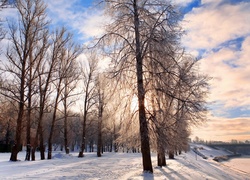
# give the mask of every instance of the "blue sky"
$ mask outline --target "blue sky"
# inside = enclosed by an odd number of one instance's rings
[[[211,86],[211,91],[208,98],[211,110],[208,115],[209,120],[202,126],[193,129],[193,133],[192,137],[197,136],[206,140],[227,140],[236,139],[243,140],[250,139],[250,0],[171,0],[180,6],[180,10],[184,13],[182,25],[187,34],[182,38],[182,43],[188,53],[189,52],[199,59],[201,72],[208,75],[213,78],[210,82]],[[102,26],[110,20],[102,15],[102,9],[97,9],[93,4],[91,0],[46,0],[48,6],[49,18],[52,19],[55,26],[63,24],[75,33],[75,37],[80,43],[84,43],[93,37],[103,33]],[[11,16],[11,12],[4,11],[2,15]]]
[[[184,15],[189,12],[192,11],[193,8],[198,7],[201,5],[201,0],[192,0],[194,1],[189,1],[188,3],[183,6],[181,6],[181,10]]]

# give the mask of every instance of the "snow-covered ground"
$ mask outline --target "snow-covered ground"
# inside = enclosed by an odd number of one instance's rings
[[[65,179],[81,180],[85,179],[92,180],[123,180],[127,179],[132,180],[146,180],[187,179],[198,180],[202,179],[227,180],[243,180],[250,179],[250,173],[246,171],[242,171],[238,170],[239,164],[235,164],[233,159],[227,162],[230,164],[224,163],[226,162],[220,163],[212,160],[212,156],[222,152],[205,147],[201,150],[211,155],[208,159],[204,159],[196,155],[193,151],[177,156],[175,160],[171,160],[167,159],[167,166],[162,168],[157,167],[156,155],[152,153],[152,158],[154,169],[154,174],[143,173],[142,171],[141,154],[137,153],[104,153],[102,157],[98,158],[95,153],[85,153],[85,158],[77,158],[78,153],[71,153],[69,156],[59,152],[54,152],[54,158],[51,160],[24,161],[25,153],[24,151],[19,153],[18,158],[22,161],[14,162],[9,161],[10,153],[0,153],[0,180],[11,179],[26,179],[67,180]],[[245,165],[246,167],[250,167],[250,163],[248,158]],[[38,153],[36,157],[40,157]]]

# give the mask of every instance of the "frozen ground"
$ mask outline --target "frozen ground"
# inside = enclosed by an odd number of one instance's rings
[[[177,156],[175,160],[167,160],[167,166],[162,168],[157,167],[156,155],[152,153],[152,158],[154,169],[154,174],[142,173],[141,154],[125,153],[104,153],[102,157],[98,158],[95,153],[86,153],[84,158],[77,158],[78,153],[72,153],[69,155],[55,151],[53,160],[38,160],[33,162],[24,161],[25,152],[20,152],[17,157],[22,161],[16,162],[9,162],[10,153],[0,153],[0,180],[11,179],[17,180],[28,179],[65,180],[71,179],[76,180],[82,180],[86,179],[91,180],[148,180],[185,179],[200,180],[204,179],[225,180],[243,180],[250,179],[250,173],[246,171],[238,169],[239,164],[229,161],[230,164],[218,163],[212,160],[213,155],[222,153],[204,146],[203,150],[207,155],[211,154],[211,157],[204,159],[196,155],[193,151]],[[250,167],[249,159],[247,158],[245,166]]]

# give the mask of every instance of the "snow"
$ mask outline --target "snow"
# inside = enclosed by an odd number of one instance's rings
[[[154,174],[146,173],[142,173],[142,161],[140,153],[104,153],[103,156],[98,158],[95,153],[85,153],[84,158],[77,158],[78,152],[74,152],[68,155],[62,152],[54,152],[52,160],[24,161],[25,155],[25,151],[19,153],[18,157],[22,161],[14,162],[9,162],[10,153],[0,153],[0,179],[3,180],[39,179],[56,180],[67,180],[65,179],[81,180],[85,179],[92,180],[117,180],[115,179],[124,180],[164,180],[168,179],[172,180],[179,179],[192,179],[196,180],[201,179],[228,180],[241,179],[243,180],[250,179],[250,172],[246,170],[239,170],[244,160],[244,167],[250,167],[250,162],[248,158],[240,158],[241,162],[232,159],[226,162],[219,163],[211,159],[216,155],[220,155],[226,152],[203,146],[200,151],[209,158],[204,159],[196,154],[192,151],[176,156],[176,159],[172,160],[167,159],[167,166],[161,168],[157,166],[156,154],[152,154],[152,160],[154,168]],[[39,153],[35,156],[39,158]]]
[[[197,147],[199,150],[204,156],[212,158],[220,156],[229,155],[231,154],[231,152],[221,149],[214,149],[210,147],[204,145],[200,145],[194,144],[195,145],[191,145],[191,148]]]
[[[250,177],[250,156],[245,156],[247,157],[239,158],[233,158],[227,161],[223,162],[224,165],[229,167],[235,170],[236,170],[240,171],[244,173],[248,173]]]

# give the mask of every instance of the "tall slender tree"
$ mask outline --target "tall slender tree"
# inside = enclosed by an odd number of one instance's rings
[[[75,71],[74,68],[75,63],[73,63],[79,54],[80,50],[78,46],[70,46],[72,45],[71,40],[72,42],[72,35],[69,34],[65,28],[61,28],[60,30],[56,30],[52,37],[52,45],[50,59],[51,62],[49,72],[52,79],[47,80],[52,82],[55,90],[55,96],[52,107],[52,118],[48,139],[48,154],[47,158],[50,159],[52,158],[52,146],[55,127],[56,122],[59,103],[62,101],[61,95],[62,95],[65,88],[65,86],[63,86],[63,82],[68,74],[68,78],[72,78],[70,74],[72,70],[73,75]]]
[[[91,52],[89,56],[88,58],[87,56],[87,64],[83,66],[82,72],[83,76],[84,96],[83,112],[82,131],[82,139],[81,148],[78,157],[83,157],[86,144],[86,131],[87,121],[88,115],[93,107],[96,103],[95,98],[97,94],[96,93],[95,86],[95,82],[97,70],[97,61],[98,63],[97,55],[93,52]]]
[[[99,85],[98,90],[98,125],[97,129],[98,127],[97,134],[98,132],[97,139],[97,156],[100,157],[101,157],[102,152],[103,140],[103,134],[102,130],[103,124],[103,119],[104,103],[104,93],[102,88],[101,85]]]
[[[48,141],[48,153],[47,158],[50,159],[52,158],[52,142],[55,126],[58,108],[57,108],[60,101],[60,96],[63,89],[62,88],[62,78],[60,75],[59,66],[59,62],[57,62],[61,59],[62,55],[62,47],[69,41],[69,37],[66,32],[66,28],[61,28],[63,29],[57,30],[52,34],[52,39],[50,56],[49,60],[50,64],[49,69],[47,73],[41,73],[41,75],[43,74],[47,74],[46,78],[46,82],[51,82],[55,87],[55,96],[52,107],[52,118],[49,132]],[[54,74],[59,73],[56,75]]]
[[[27,75],[27,96],[26,94],[27,100],[27,106],[26,127],[26,156],[25,160],[30,160],[31,148],[31,124],[32,112],[34,109],[34,103],[36,107],[37,106],[36,101],[34,101],[33,97],[37,92],[38,87],[36,83],[39,76],[38,73],[41,65],[46,55],[47,49],[49,47],[48,38],[48,31],[44,26],[37,28],[41,30],[36,31],[37,35],[37,39],[36,40],[32,40],[34,45],[34,50],[30,49],[28,61],[28,65],[29,69]],[[41,21],[42,23],[42,19],[41,17]]]
[[[100,157],[102,156],[103,150],[103,145],[104,139],[103,132],[105,116],[105,110],[107,103],[108,97],[108,93],[107,93],[109,86],[106,80],[104,73],[100,73],[96,78],[97,94],[96,100],[97,100],[97,109],[98,114],[97,119],[97,156]]]
[[[76,60],[78,56],[79,56],[81,52],[81,48],[70,41],[63,48],[63,55],[60,60],[61,67],[62,77],[62,86],[63,90],[61,93],[61,97],[63,105],[64,126],[64,143],[66,154],[69,154],[68,130],[68,119],[70,115],[69,113],[69,109],[75,102],[75,100],[73,100],[79,93],[75,91],[78,83],[80,79],[80,71],[78,64]]]

